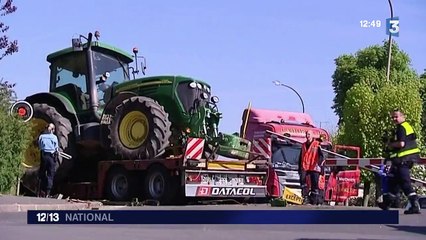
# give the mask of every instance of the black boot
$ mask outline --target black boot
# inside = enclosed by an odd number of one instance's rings
[[[318,205],[318,197],[319,195],[317,191],[312,191],[310,197],[310,201],[312,205]]]
[[[306,186],[307,185],[302,185],[302,190],[301,188],[302,194],[303,202],[302,204],[304,205],[309,204],[309,191]]]
[[[411,207],[407,210],[404,211],[404,214],[420,214],[420,204],[419,204],[417,195],[411,195],[413,196],[409,196],[409,201],[411,205]]]
[[[401,208],[401,195],[399,194],[397,194],[396,197],[391,204],[391,206],[389,207],[394,208]]]
[[[391,205],[393,201],[393,199],[391,195],[390,194],[387,194],[383,195],[383,202],[379,202],[377,203],[379,208],[381,208],[383,210],[389,210]]]
[[[303,203],[301,204],[306,205],[310,205],[310,201],[308,196],[305,196],[303,199]]]
[[[46,193],[45,198],[51,198],[50,194],[50,190],[47,190]]]
[[[381,208],[383,210],[389,210],[390,206],[389,208],[389,204],[388,206],[383,200],[383,202],[379,202],[377,203],[379,208]]]

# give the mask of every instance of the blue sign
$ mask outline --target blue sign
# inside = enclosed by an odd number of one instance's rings
[[[27,215],[27,224],[399,224],[399,212],[396,210],[382,211],[384,210],[109,210],[88,210],[66,211],[63,210],[55,211],[28,210]]]
[[[396,37],[399,37],[400,26],[399,25],[399,17],[392,17],[394,18],[390,18],[386,19],[386,34],[389,35]]]

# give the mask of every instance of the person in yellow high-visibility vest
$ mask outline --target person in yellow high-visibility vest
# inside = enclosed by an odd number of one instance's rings
[[[411,125],[405,120],[405,116],[401,110],[396,109],[391,113],[391,117],[396,126],[394,139],[387,145],[392,152],[390,156],[391,163],[390,174],[394,175],[389,180],[388,184],[389,190],[388,194],[384,196],[383,202],[378,205],[382,210],[387,210],[395,200],[397,200],[397,195],[400,187],[408,198],[410,202],[411,206],[408,210],[404,211],[404,214],[411,214],[420,213],[420,207],[417,195],[411,184],[411,175],[410,171],[414,163],[418,161],[420,157],[420,150],[417,145],[417,139],[416,134]]]

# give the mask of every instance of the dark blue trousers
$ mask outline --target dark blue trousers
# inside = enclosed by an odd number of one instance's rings
[[[49,195],[51,190],[53,186],[53,181],[56,169],[56,160],[54,154],[46,152],[41,152],[41,159],[39,171],[39,177],[41,182],[40,185],[40,190],[45,192],[47,196],[48,195]]]
[[[319,177],[320,173],[319,172],[311,171],[301,171],[299,172],[300,176],[300,182],[302,190],[302,197],[304,198],[308,197],[311,199],[309,199],[312,204],[317,204],[318,200],[319,190]],[[310,178],[311,188],[311,194],[309,197],[309,189],[307,188],[306,177],[307,176],[311,177]]]
[[[395,195],[397,195],[401,189],[407,197],[410,194],[415,192],[412,186],[411,181],[410,171],[414,163],[402,161],[397,163],[393,163],[391,168],[390,171],[391,177],[388,178],[388,188],[389,192]]]
[[[379,203],[379,207],[384,210],[386,210],[394,204],[400,200],[399,194],[400,188],[408,198],[412,206],[412,207],[404,212],[404,214],[410,214],[419,213],[420,207],[419,208],[418,198],[414,189],[411,183],[410,171],[414,164],[419,158],[419,154],[414,154],[398,158],[393,158],[391,168],[387,177],[388,183],[388,194],[384,194],[383,203]]]

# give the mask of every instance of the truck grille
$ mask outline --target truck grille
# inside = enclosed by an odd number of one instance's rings
[[[300,178],[298,172],[293,170],[294,171],[290,170],[275,169],[276,172],[278,176],[280,184],[284,186],[287,186],[293,188],[300,188]]]

